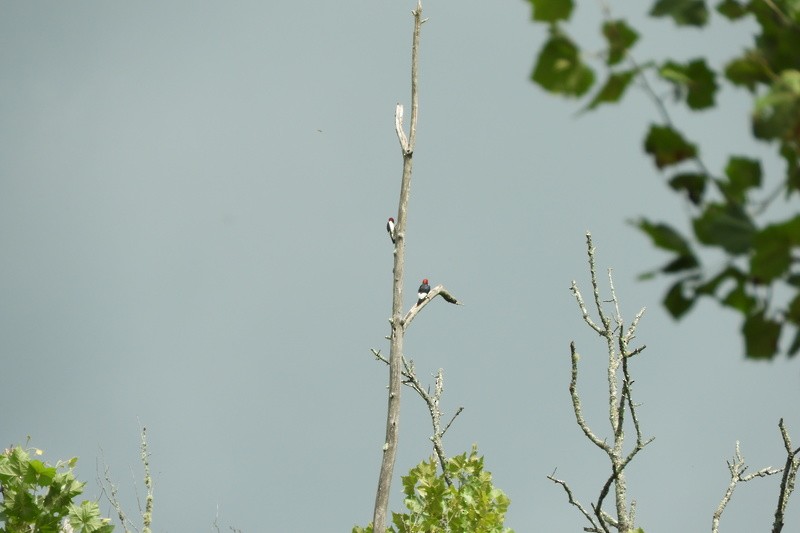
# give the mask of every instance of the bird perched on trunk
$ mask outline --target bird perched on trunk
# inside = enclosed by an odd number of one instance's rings
[[[394,218],[389,217],[386,227],[388,233],[393,243],[395,243],[396,238],[395,237],[395,222]]]
[[[420,305],[430,292],[431,288],[429,284],[429,280],[427,278],[422,280],[422,284],[420,286],[418,290],[418,300],[417,305]]]

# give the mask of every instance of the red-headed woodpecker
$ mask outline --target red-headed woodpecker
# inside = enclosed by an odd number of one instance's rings
[[[388,233],[393,243],[395,243],[395,222],[394,218],[389,217],[386,227]]]
[[[429,280],[427,278],[422,280],[422,284],[420,286],[418,290],[418,300],[417,305],[420,305],[430,292],[431,288],[429,284]]]

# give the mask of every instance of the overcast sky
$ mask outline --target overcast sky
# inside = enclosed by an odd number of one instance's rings
[[[131,516],[136,514],[132,474],[140,481],[139,422],[148,428],[155,487],[154,532],[211,531],[214,521],[248,531],[345,531],[371,520],[385,425],[387,369],[370,355],[370,348],[388,349],[392,252],[383,224],[396,212],[402,162],[392,120],[396,102],[408,104],[413,1],[388,2],[5,2],[0,10],[0,345],[3,407],[0,441],[41,447],[50,462],[79,455],[78,472],[91,498],[98,495],[96,461],[104,456]],[[685,228],[687,209],[641,152],[643,133],[659,114],[643,94],[633,91],[626,103],[576,118],[578,103],[548,96],[527,80],[547,29],[531,23],[527,2],[430,1],[424,5],[419,123],[407,238],[406,305],[423,277],[444,285],[467,305],[456,308],[436,299],[417,317],[406,338],[406,351],[423,379],[445,368],[445,416],[466,407],[444,439],[448,455],[459,454],[476,442],[496,483],[512,500],[506,523],[517,531],[579,531],[586,524],[546,476],[556,470],[584,504],[595,499],[609,472],[606,460],[576,427],[567,390],[571,339],[583,356],[580,382],[587,419],[600,435],[607,435],[603,343],[583,324],[568,287],[574,278],[588,296],[584,233],[593,231],[601,270],[611,267],[626,319],[647,306],[636,340],[649,346],[633,367],[643,432],[657,438],[627,470],[638,521],[649,532],[706,531],[728,481],[727,466],[737,439],[752,470],[785,461],[776,422],[783,416],[795,440],[800,441],[800,370],[797,359],[758,363],[743,360],[738,315],[705,301],[677,325],[660,306],[665,281],[638,282],[635,276],[666,261],[626,220],[643,215]],[[716,68],[750,42],[754,24],[716,24],[709,30],[676,30],[670,22],[646,20],[647,5],[613,2],[613,15],[630,19],[644,34],[634,51],[639,59],[707,55]],[[728,153],[766,157],[767,173],[783,169],[768,147],[754,145],[748,133],[749,96],[726,87],[718,98],[726,112],[690,115],[675,107],[674,119],[701,147],[708,166],[719,172]],[[405,389],[391,510],[402,511],[399,476],[430,455],[430,425],[424,404]],[[727,532],[765,531],[772,522],[779,478],[741,485],[722,519]],[[569,29],[590,49],[600,49],[600,6],[589,2]],[[790,506],[789,529],[800,525],[798,496]]]

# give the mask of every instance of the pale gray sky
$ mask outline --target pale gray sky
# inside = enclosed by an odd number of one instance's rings
[[[154,532],[210,531],[214,518],[245,531],[346,531],[370,521],[384,433],[386,369],[370,357],[369,348],[385,348],[391,300],[391,248],[383,224],[396,210],[402,159],[392,125],[395,103],[407,103],[413,2],[86,2],[4,2],[0,12],[0,321],[4,410],[0,438],[5,445],[31,440],[52,461],[77,455],[88,496],[97,495],[95,461],[102,450],[131,513],[136,514],[130,469],[140,478],[137,417],[148,428],[156,488]],[[686,227],[685,207],[641,153],[642,133],[659,115],[645,96],[634,91],[625,104],[576,118],[577,103],[547,96],[527,80],[546,30],[530,23],[527,2],[426,2],[422,41],[421,108],[407,242],[407,305],[421,278],[444,284],[467,305],[457,308],[435,300],[414,323],[405,344],[422,377],[445,368],[445,410],[466,407],[444,441],[451,456],[477,443],[496,482],[512,500],[506,524],[518,531],[578,531],[585,525],[559,489],[544,478],[556,468],[583,503],[595,499],[608,471],[605,460],[575,427],[568,394],[570,340],[576,340],[585,365],[580,378],[587,418],[605,435],[603,345],[583,324],[568,289],[574,278],[588,295],[584,232],[594,232],[600,268],[612,267],[626,318],[647,305],[638,339],[649,346],[634,368],[643,431],[657,439],[629,469],[629,494],[637,499],[639,524],[649,532],[706,531],[729,479],[726,466],[737,438],[752,469],[783,463],[777,420],[783,416],[796,440],[800,440],[798,361],[747,362],[742,359],[737,315],[706,302],[678,325],[660,308],[665,282],[637,283],[636,275],[665,261],[625,220],[641,215]],[[748,43],[753,25],[676,32],[670,23],[646,20],[647,7],[614,2],[611,8],[643,31],[637,58],[710,56],[717,67]],[[727,111],[692,116],[677,108],[674,118],[702,147],[709,166],[720,169],[726,154],[770,155],[748,138],[748,95],[726,88],[719,98]],[[722,521],[728,532],[762,531],[771,523],[779,478],[740,486]],[[431,453],[426,407],[406,389],[392,510],[402,511],[399,477]],[[587,45],[600,47],[599,6],[589,3],[569,28]],[[800,524],[797,500],[791,505],[789,524]],[[781,169],[771,154],[765,168]]]

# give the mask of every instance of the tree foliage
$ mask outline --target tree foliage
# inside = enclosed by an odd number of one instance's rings
[[[781,338],[790,357],[800,352],[800,218],[797,201],[800,190],[800,3],[795,0],[718,0],[713,13],[704,0],[656,0],[648,15],[668,19],[680,27],[703,28],[714,15],[734,24],[748,16],[756,21],[758,29],[751,46],[743,52],[732,50],[727,64],[715,66],[702,56],[686,61],[635,61],[631,52],[641,34],[624,19],[615,19],[608,13],[599,27],[606,43],[601,58],[604,81],[600,85],[579,44],[568,35],[564,25],[574,13],[572,0],[530,0],[534,21],[549,25],[549,36],[539,53],[530,79],[547,91],[569,97],[587,97],[586,111],[621,101],[633,82],[653,98],[661,121],[650,125],[642,146],[658,170],[667,173],[669,189],[685,197],[690,207],[691,233],[688,237],[667,223],[640,218],[632,224],[650,238],[653,245],[672,255],[662,267],[642,275],[643,279],[661,275],[672,278],[662,304],[676,320],[687,314],[700,297],[711,298],[741,314],[745,354],[752,358],[771,358],[781,351]],[[651,82],[652,77],[672,94],[676,105],[684,105],[694,113],[717,107],[716,96],[722,82],[749,92],[753,100],[750,125],[754,138],[773,147],[785,166],[782,174],[767,185],[760,160],[733,152],[722,169],[712,170],[703,162],[700,144],[687,137],[669,115],[669,105]],[[726,258],[723,266],[703,266],[699,252],[706,247],[721,250]],[[776,214],[775,203],[781,196],[791,212],[787,219],[785,207]]]
[[[19,446],[6,450],[0,457],[0,533],[20,533],[24,532],[51,533],[66,531],[77,533],[111,533],[114,528],[109,519],[101,517],[97,501],[84,501],[79,504],[73,502],[83,491],[84,483],[74,478],[73,471],[77,458],[64,462],[59,462],[54,466],[32,458],[26,449]],[[41,455],[41,450],[35,450],[35,455]]]
[[[434,456],[411,469],[408,475],[403,477],[404,501],[409,513],[393,513],[393,526],[386,529],[395,533],[437,533],[454,532],[513,533],[512,529],[503,527],[504,518],[510,502],[502,490],[493,486],[491,473],[484,470],[484,461],[474,446],[470,454],[464,453],[447,460],[445,472],[437,474],[437,460]],[[374,528],[370,525],[365,528],[353,527],[353,533],[372,533]]]

